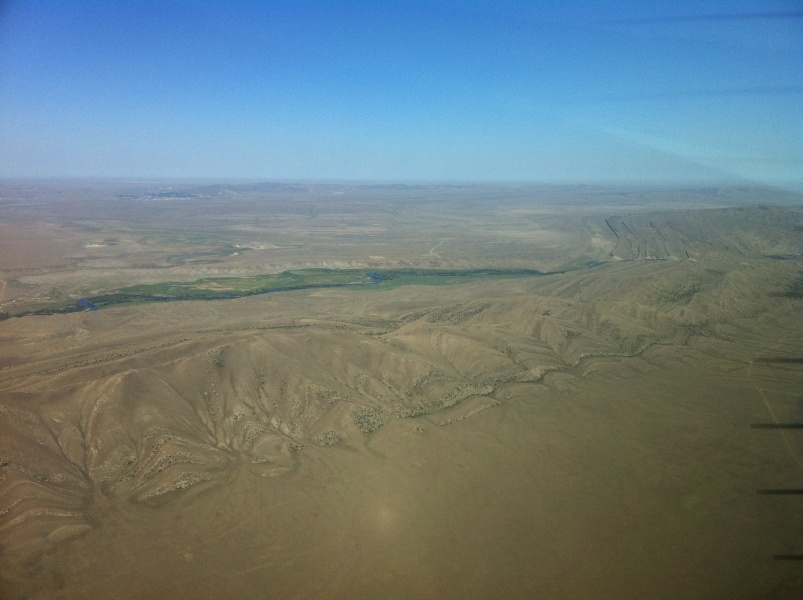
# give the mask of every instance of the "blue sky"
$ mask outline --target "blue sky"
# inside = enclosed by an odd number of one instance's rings
[[[803,6],[799,1],[573,2],[562,8],[555,2],[157,2],[7,1],[0,4],[0,177],[76,177],[253,178],[267,180],[492,181],[559,183],[756,183],[803,188]]]

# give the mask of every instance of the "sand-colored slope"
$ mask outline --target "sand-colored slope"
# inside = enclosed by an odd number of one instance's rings
[[[158,304],[0,321],[0,598],[326,597],[695,598],[795,598],[803,583],[799,562],[772,559],[774,555],[803,553],[803,525],[798,497],[756,494],[757,489],[803,487],[803,439],[799,431],[755,428],[755,424],[803,423],[803,330],[799,298],[787,292],[800,275],[796,209],[759,208],[584,216],[590,231],[603,240],[587,258],[609,258],[606,265],[556,275],[439,286],[301,291],[227,301]]]
[[[617,259],[666,259],[675,260],[694,259],[702,255],[714,253],[734,256],[798,254],[800,250],[800,240],[792,232],[789,209],[763,206],[700,211],[694,210],[663,212],[650,212],[643,214],[605,217],[609,235],[614,237],[610,256]]]

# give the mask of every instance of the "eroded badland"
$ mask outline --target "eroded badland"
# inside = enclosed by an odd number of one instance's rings
[[[678,190],[448,186],[168,185],[139,183],[4,183],[0,200],[0,312],[10,315],[74,305],[77,300],[139,284],[196,283],[203,289],[226,289],[226,280],[316,268],[375,271],[383,269],[475,270],[471,277],[388,281],[373,285],[294,290],[226,300],[128,303],[96,310],[0,320],[0,596],[4,598],[795,598],[803,585],[803,500],[794,493],[764,493],[803,488],[803,432],[778,426],[803,423],[802,198],[768,189]],[[539,276],[484,275],[476,270],[533,269],[554,274]]]

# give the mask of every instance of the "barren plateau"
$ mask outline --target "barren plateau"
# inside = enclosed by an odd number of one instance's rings
[[[0,188],[0,415],[0,596],[4,598],[713,598],[796,598],[803,587],[803,334],[802,197],[767,189],[661,189],[507,186],[403,186],[264,184],[210,185],[149,182],[4,182]],[[312,272],[413,272],[419,275],[377,285],[314,287],[229,299],[145,302],[60,314],[34,315],[135,286],[185,285],[224,291],[255,278]],[[432,273],[468,273],[472,276],[438,277]]]

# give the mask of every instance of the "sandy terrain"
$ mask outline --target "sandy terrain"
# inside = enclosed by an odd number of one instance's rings
[[[148,304],[61,315],[0,320],[0,587],[2,598],[360,598],[795,598],[803,583],[803,516],[800,495],[757,492],[803,488],[803,432],[776,427],[803,422],[803,324],[800,317],[800,204],[759,191],[723,191],[714,198],[676,191],[620,193],[555,189],[511,190],[355,189],[336,196],[338,206],[295,192],[298,201],[244,188],[206,189],[194,209],[138,189],[124,191],[137,206],[104,210],[103,200],[121,195],[97,186],[92,229],[80,211],[58,207],[77,201],[38,189],[36,203],[17,190],[17,206],[2,208],[3,228],[27,226],[27,243],[3,237],[1,276],[8,284],[3,310],[47,296],[66,298],[108,285],[197,278],[205,273],[246,275],[297,266],[521,267],[566,269],[595,260],[601,264],[544,277],[473,281],[462,284],[305,290],[230,300]],[[399,197],[428,196],[413,214],[399,216]],[[230,199],[252,193],[252,213]],[[256,248],[231,257],[227,245]],[[176,223],[198,214],[192,229]]]

